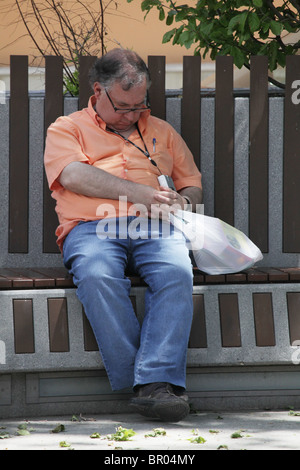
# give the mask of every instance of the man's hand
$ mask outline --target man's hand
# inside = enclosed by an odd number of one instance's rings
[[[175,212],[179,209],[183,209],[186,202],[186,200],[176,192],[169,188],[161,187],[157,190],[149,186],[144,186],[140,185],[136,189],[134,200],[130,201],[134,203],[134,210],[139,211],[141,216],[148,216],[154,218],[160,218],[168,220],[170,212]]]

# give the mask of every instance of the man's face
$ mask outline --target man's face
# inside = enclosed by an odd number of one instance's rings
[[[144,105],[147,91],[146,79],[138,85],[134,86],[127,91],[124,91],[120,83],[115,83],[107,92],[110,94],[108,95],[103,87],[97,82],[94,85],[94,91],[96,98],[96,111],[108,127],[121,133],[128,131],[132,128],[139,119],[142,111],[132,111],[122,114],[117,113],[113,106],[120,109],[135,108],[140,108]]]

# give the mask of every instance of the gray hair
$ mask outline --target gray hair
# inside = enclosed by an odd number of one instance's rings
[[[149,71],[145,63],[138,54],[132,51],[116,48],[96,60],[89,73],[89,80],[92,88],[95,82],[99,82],[104,88],[111,88],[115,82],[121,83],[123,89],[127,91],[134,86],[139,85],[146,77],[147,86],[147,90],[150,86],[151,82]]]

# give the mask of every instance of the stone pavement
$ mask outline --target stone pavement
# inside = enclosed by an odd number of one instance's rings
[[[295,413],[287,411],[241,412],[202,412],[191,414],[182,422],[173,424],[160,422],[146,419],[136,414],[81,416],[74,417],[70,416],[28,419],[28,421],[21,419],[0,419],[0,450],[99,450],[103,451],[103,463],[125,464],[135,467],[140,463],[169,463],[165,461],[155,462],[154,458],[169,459],[175,454],[174,460],[179,458],[176,452],[180,451],[180,463],[195,464],[200,451],[209,450],[298,450],[300,446],[300,417]],[[129,459],[131,455],[138,459],[120,461],[123,455]],[[121,441],[115,440],[124,436],[128,436],[129,440]],[[131,428],[136,434],[129,436]],[[52,433],[54,429],[61,432]],[[149,451],[140,453],[136,451]],[[129,452],[118,452],[122,450]],[[151,457],[153,461],[148,462]]]

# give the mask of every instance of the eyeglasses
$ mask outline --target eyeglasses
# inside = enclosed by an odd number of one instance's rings
[[[150,108],[148,93],[147,91],[147,96],[145,102],[146,102],[142,107],[136,108],[117,108],[114,104],[106,88],[105,91],[105,92],[115,112],[119,114],[126,114],[130,112],[143,112],[149,110]]]

